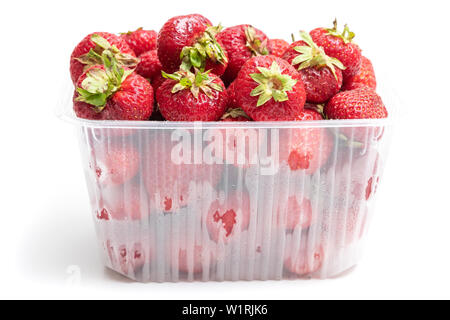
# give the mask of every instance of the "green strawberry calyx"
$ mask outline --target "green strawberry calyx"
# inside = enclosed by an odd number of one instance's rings
[[[271,66],[270,69],[261,67],[257,67],[260,73],[254,73],[249,75],[255,82],[259,84],[256,88],[251,91],[250,95],[253,97],[259,96],[257,104],[257,107],[264,105],[268,101],[273,98],[277,102],[281,102],[289,100],[287,93],[289,91],[291,91],[297,82],[297,80],[293,79],[290,75],[282,74],[279,65],[274,61]]]
[[[87,72],[86,78],[82,81],[81,86],[76,89],[79,95],[76,100],[91,104],[96,112],[101,112],[104,108],[110,96],[111,96],[120,89],[123,82],[133,71],[129,69],[126,70],[120,66],[110,51],[105,50],[101,56],[104,69],[98,68],[94,68]]]
[[[346,44],[351,43],[355,36],[355,33],[351,31],[350,30],[347,24],[344,27],[344,28],[343,32],[339,32],[337,27],[338,23],[336,18],[333,23],[333,28],[327,29],[329,35],[330,35],[341,38],[344,42]]]
[[[227,57],[223,49],[216,39],[216,35],[222,30],[222,25],[217,26],[212,26],[207,28],[202,37],[197,40],[193,46],[187,46],[182,49],[180,56],[182,63],[180,69],[186,71],[190,71],[193,67],[205,72],[205,66],[208,59],[220,64],[225,65],[228,61]]]
[[[139,59],[129,54],[122,53],[115,45],[111,45],[106,39],[96,34],[91,35],[91,40],[95,45],[95,47],[91,49],[88,53],[75,59],[87,66],[85,68],[86,70],[89,66],[101,64],[103,63],[102,57],[102,53],[106,51],[115,58],[118,64],[130,68],[135,68],[139,61]]]
[[[210,98],[212,98],[212,92],[213,90],[221,92],[225,89],[219,84],[214,82],[215,78],[209,75],[210,71],[203,72],[195,68],[195,73],[189,72],[191,71],[181,70],[173,74],[168,74],[162,71],[162,76],[167,79],[171,79],[177,82],[174,86],[171,91],[172,93],[176,93],[183,90],[190,90],[193,96],[197,99],[200,91]]]
[[[130,35],[138,31],[143,30],[143,27],[140,27],[135,30],[136,31],[121,32],[120,35]]]
[[[229,108],[226,112],[221,118],[221,120],[223,120],[229,118],[233,118],[244,117],[249,120],[251,120],[251,119],[245,112],[242,108]]]
[[[267,45],[267,39],[263,41],[258,37],[256,36],[256,32],[254,28],[251,26],[249,26],[245,28],[246,43],[246,47],[251,51],[253,56],[255,56],[268,55],[269,53]]]
[[[300,31],[300,35],[302,39],[307,45],[305,46],[297,46],[293,49],[300,54],[292,61],[291,65],[299,65],[297,70],[302,70],[307,68],[314,67],[318,68],[327,67],[331,70],[336,80],[338,79],[335,68],[336,67],[342,70],[345,69],[344,65],[337,59],[326,55],[323,48],[318,46],[313,40],[309,34],[303,31]]]

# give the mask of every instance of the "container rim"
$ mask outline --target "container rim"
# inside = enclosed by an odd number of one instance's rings
[[[316,128],[355,127],[379,127],[393,124],[393,120],[391,116],[383,119],[358,119],[336,120],[324,120],[296,121],[244,122],[224,122],[220,121],[210,122],[201,122],[147,121],[134,121],[112,120],[90,120],[79,118],[74,115],[63,113],[57,115],[60,119],[69,123],[83,127],[105,129],[109,128],[113,129],[202,129],[250,128],[267,128],[271,129],[276,128],[303,128],[307,127]]]

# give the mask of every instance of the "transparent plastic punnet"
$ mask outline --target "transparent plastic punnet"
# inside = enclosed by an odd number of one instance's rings
[[[392,127],[391,119],[395,104],[391,95],[379,90],[390,115],[388,119],[366,120],[335,120],[292,122],[212,122],[92,121],[77,118],[73,112],[69,94],[59,115],[77,126],[82,158],[99,245],[106,266],[129,278],[144,282],[267,280],[334,277],[355,266],[359,260],[374,206],[374,198],[385,164]]]

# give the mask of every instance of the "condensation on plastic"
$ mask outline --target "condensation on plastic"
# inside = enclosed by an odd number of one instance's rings
[[[76,118],[71,111],[70,103],[65,103],[66,109],[59,115],[77,125],[82,157],[98,240],[106,266],[131,279],[148,282],[267,280],[310,278],[328,278],[338,276],[358,263],[373,211],[375,192],[385,164],[392,127],[391,119],[264,123],[192,123],[109,121],[89,121]],[[320,138],[318,158],[328,158],[314,173],[299,167],[294,171],[280,147],[278,169],[270,171],[263,161],[254,165],[216,164],[191,164],[175,165],[168,160],[174,146],[173,137],[179,137],[181,133],[191,138],[192,152],[191,159],[205,151],[208,144],[205,138],[215,132],[235,134],[236,130],[252,130],[255,136],[268,138],[258,142],[258,149],[270,148],[270,137],[278,137],[281,144],[290,146],[296,136],[314,129],[329,140]],[[310,223],[293,223],[289,213],[296,212],[289,203],[295,200],[299,203],[308,199],[311,209]],[[220,216],[211,215],[212,204],[225,204],[234,195],[234,220],[220,223]],[[108,157],[118,153],[124,166],[108,167]],[[394,102],[383,96],[387,108],[391,113]],[[232,227],[230,235],[224,233],[226,223]],[[247,206],[249,213],[247,222],[243,212]],[[211,225],[220,226],[217,234]],[[332,146],[329,153],[325,144]]]

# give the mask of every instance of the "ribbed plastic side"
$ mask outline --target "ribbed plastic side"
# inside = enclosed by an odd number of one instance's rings
[[[134,280],[145,282],[268,280],[290,279],[307,277],[328,278],[341,274],[358,263],[373,209],[374,195],[381,176],[391,127],[292,128],[274,129],[253,128],[245,129],[134,129],[81,127],[79,135],[95,225],[106,266]]]

